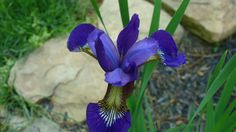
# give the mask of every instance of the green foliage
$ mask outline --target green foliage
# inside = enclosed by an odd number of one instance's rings
[[[85,2],[70,0],[13,0],[15,1],[7,0],[0,0],[0,21],[1,19],[0,30],[1,33],[0,38],[0,100],[0,104],[4,104],[8,110],[14,110],[19,109],[24,115],[28,117],[37,112],[38,106],[25,102],[25,100],[16,93],[14,89],[8,86],[7,82],[9,75],[10,70],[13,65],[17,59],[30,52],[41,45],[45,41],[50,38],[57,35],[68,33],[73,27],[71,27],[85,20],[85,14],[88,9],[88,2],[84,1]]]
[[[100,12],[99,9],[97,2],[97,0],[90,0],[96,13],[103,25],[107,33],[108,33],[108,32],[105,25]]]
[[[221,131],[229,132],[235,130],[236,126],[236,120],[235,122],[236,116],[236,99],[231,98],[231,95],[236,85],[236,54],[234,54],[230,60],[225,64],[226,56],[227,56],[227,52],[225,52],[216,66],[214,70],[208,79],[207,92],[204,98],[195,112],[191,116],[189,119],[190,120],[188,124],[169,129],[170,132],[179,132],[185,130],[183,131],[189,132],[193,131],[193,126],[197,129],[201,127],[200,124],[194,124],[193,121],[197,115],[201,112],[201,115],[205,115],[206,117],[204,128],[206,132],[223,132]],[[224,88],[221,92],[220,98],[218,100],[214,100],[213,97],[217,91],[219,91],[222,86]],[[199,118],[198,121],[201,121],[201,118]]]
[[[208,84],[209,84],[209,87],[205,97],[204,98],[201,102],[198,108],[194,114],[191,118],[188,124],[188,125],[192,124],[192,122],[197,115],[203,110],[206,105],[208,105],[209,101],[211,101],[213,96],[225,82],[226,81],[228,83],[229,80],[231,80],[232,72],[233,74],[236,67],[236,54],[233,55],[233,56],[224,67],[220,70],[218,69],[221,68],[223,63],[224,63],[225,57],[226,52],[221,58],[221,59],[215,70],[209,80],[210,80]],[[219,106],[217,107],[217,114],[218,114],[218,110],[219,111],[225,108],[228,103],[229,99],[228,96],[230,95],[231,91],[232,88],[230,87],[235,80],[232,80],[234,81],[229,83],[231,84],[226,85],[226,86],[223,91],[219,102],[220,102]],[[216,114],[217,119],[219,115],[217,115]],[[187,127],[186,130],[187,132]],[[224,108],[221,108],[222,107]]]
[[[119,0],[119,5],[121,17],[123,25],[124,28],[129,22],[129,14],[128,1],[126,0]]]
[[[226,80],[225,84],[224,85],[223,91],[222,91],[219,99],[216,103],[216,105],[213,105],[214,102],[212,98],[207,104],[206,115],[207,119],[206,120],[206,125],[205,130],[208,132],[213,131],[215,132],[228,131],[226,132],[231,131],[236,128],[236,120],[235,122],[236,116],[236,111],[232,108],[235,108],[236,106],[235,102],[236,100],[230,100],[231,95],[235,86],[236,86],[236,64],[233,66],[235,67],[230,73],[225,76]],[[209,80],[212,80],[212,83],[208,86],[210,87],[211,85],[220,73],[221,69],[224,69],[223,65],[225,61],[226,53],[221,57],[221,58],[220,62],[218,64],[215,69],[215,70]],[[229,60],[232,61],[234,60]],[[220,85],[219,88],[221,87]]]
[[[184,13],[186,9],[187,8],[190,1],[191,0],[183,0],[180,6],[174,15],[170,22],[166,28],[166,31],[170,32],[169,33],[173,35],[178,26],[182,19],[184,15]]]

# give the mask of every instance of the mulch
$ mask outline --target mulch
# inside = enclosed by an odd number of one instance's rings
[[[158,131],[164,131],[171,127],[182,124],[186,123],[189,111],[197,107],[203,98],[206,91],[207,80],[209,75],[219,60],[224,51],[229,50],[228,59],[236,52],[236,34],[232,36],[218,45],[209,44],[206,42],[187,32],[181,43],[178,46],[180,51],[184,52],[186,54],[187,60],[186,64],[180,67],[175,69],[159,65],[153,74],[152,78],[149,84],[149,87],[147,93],[150,102],[153,108],[153,118],[155,119]]]

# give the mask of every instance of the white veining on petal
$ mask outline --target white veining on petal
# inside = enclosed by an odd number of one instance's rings
[[[110,127],[115,123],[117,119],[122,118],[125,114],[125,112],[119,112],[114,108],[113,108],[106,110],[104,108],[100,107],[99,112],[99,114],[104,121],[105,121],[106,127]]]
[[[165,65],[166,65],[165,61],[164,52],[162,50],[158,49],[157,53],[158,53],[161,59],[164,64]]]

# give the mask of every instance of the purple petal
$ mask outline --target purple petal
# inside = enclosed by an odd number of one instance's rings
[[[128,112],[122,113],[121,116],[118,117],[118,112],[114,113],[108,112],[104,112],[102,117],[102,111],[101,107],[97,104],[93,103],[89,103],[91,104],[88,104],[86,115],[86,121],[88,126],[89,132],[127,132],[130,127],[131,123],[130,122],[130,113]],[[104,118],[107,117],[106,119]],[[115,117],[117,118],[114,118]],[[108,122],[109,121],[111,122]]]
[[[116,48],[109,37],[104,33],[103,33],[96,42],[95,46],[96,50],[97,58],[100,65],[106,73],[112,71],[119,66],[119,56],[118,52]]]
[[[137,14],[134,14],[131,19],[127,26],[121,31],[118,37],[117,41],[117,45],[119,52],[121,56],[124,56],[129,49],[136,41],[138,37],[139,31],[139,18]]]
[[[96,42],[100,36],[101,35],[104,33],[102,30],[98,29],[94,29],[90,34],[88,37],[87,42],[88,40],[88,45],[91,50],[96,57],[96,53],[95,44]]]
[[[161,57],[163,61],[164,64],[171,67],[177,67],[185,63],[186,61],[185,55],[181,53],[182,54],[178,54],[178,50],[175,42],[172,36],[167,32],[163,30],[160,30],[152,34],[152,38],[159,42],[158,43],[159,48],[158,53]]]
[[[137,67],[138,66],[139,66],[147,61],[149,58],[157,53],[158,46],[157,41],[151,38],[146,38],[142,40],[135,43],[130,49],[125,56],[124,59],[122,66],[123,69],[126,69],[130,64],[131,63],[135,63]]]
[[[117,86],[119,87],[124,86],[128,83],[133,81],[137,79],[137,69],[135,66],[135,69],[130,70],[133,71],[129,73],[125,73],[121,68],[117,68],[114,70],[110,72],[107,72],[105,75],[105,81],[108,83],[114,85],[112,86]]]
[[[152,38],[154,38],[157,42],[158,40],[159,47],[163,53],[170,55],[174,54],[175,55],[177,54],[178,50],[176,46],[176,44],[172,36],[167,32],[163,30],[160,30],[156,31],[156,32],[152,34]]]
[[[164,65],[172,67],[177,67],[181,65],[186,63],[186,58],[184,54],[182,53],[181,53],[176,56],[175,57],[166,55],[161,55],[164,57],[162,57]]]
[[[74,52],[79,51],[79,49],[83,47],[87,42],[87,39],[89,35],[95,28],[93,25],[89,24],[81,24],[79,25],[73,29],[69,36],[67,43],[67,47],[70,51]]]

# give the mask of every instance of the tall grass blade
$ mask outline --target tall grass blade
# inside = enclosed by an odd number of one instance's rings
[[[215,126],[215,131],[220,131],[222,126],[222,124],[224,124],[227,120],[231,113],[232,113],[233,109],[235,109],[236,103],[236,98],[234,101],[230,103],[230,104],[224,112],[217,122]]]
[[[142,101],[143,96],[149,80],[150,80],[151,76],[151,74],[155,68],[157,64],[157,62],[152,62],[148,64],[147,64],[144,66],[143,75],[141,79],[141,83],[140,92],[137,103],[136,108],[136,112],[140,107],[140,105]],[[153,13],[152,20],[150,28],[149,35],[150,35],[155,31],[158,29],[159,24],[160,14],[161,0],[155,0],[154,3],[154,8]],[[139,113],[137,112],[134,114],[136,115]]]
[[[154,70],[156,68],[157,62],[152,62],[150,63],[145,65],[143,70],[143,74],[141,79],[141,83],[140,90],[139,92],[137,101],[135,110],[133,118],[134,118],[134,120],[136,120],[135,117],[136,118],[139,113],[139,109],[140,109],[143,97],[149,80],[150,80],[151,76],[151,74]],[[158,29],[160,16],[161,4],[161,0],[155,0],[153,12],[152,20],[150,28],[149,35],[150,35]]]
[[[100,12],[99,9],[97,2],[97,0],[90,0],[95,11],[100,20],[103,25],[103,26],[107,33],[108,33],[108,32],[105,25]]]
[[[160,21],[160,17],[161,7],[161,0],[154,0],[154,8],[152,18],[151,25],[149,31],[149,36],[158,29]]]
[[[227,54],[227,52],[226,50],[222,56],[221,56],[220,60],[214,69],[214,70],[210,76],[207,84],[207,89],[208,89],[210,85],[211,85],[213,81],[219,73],[223,68]]]
[[[120,12],[121,17],[123,26],[124,28],[129,22],[129,11],[128,4],[128,0],[119,0],[119,4]]]
[[[183,0],[180,6],[169,23],[166,29],[169,33],[173,35],[178,26],[182,19],[184,15],[186,9],[190,1],[191,0]]]
[[[193,116],[190,120],[188,124],[189,125],[191,124],[193,120],[206,105],[212,97],[220,87],[225,81],[231,72],[235,69],[236,65],[236,54],[233,55],[233,56],[225,66],[221,72],[220,72],[216,78],[212,83],[209,88],[209,90],[208,90],[206,95],[202,101],[201,102],[198,108]]]
[[[233,72],[230,75],[221,94],[221,95],[216,107],[216,113],[215,111],[216,120],[219,119],[219,118],[222,114],[226,108],[228,103],[230,100],[230,98],[236,84],[236,67]]]
[[[206,121],[206,125],[205,130],[207,132],[212,132],[214,129],[214,113],[213,106],[213,102],[211,99],[207,105]]]
[[[152,118],[152,107],[150,105],[146,96],[144,96],[145,107],[146,109],[147,120],[148,130],[151,132],[155,132],[156,129],[154,124],[155,124]]]

